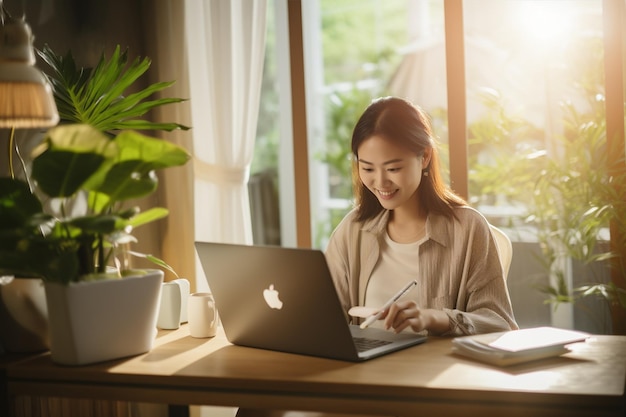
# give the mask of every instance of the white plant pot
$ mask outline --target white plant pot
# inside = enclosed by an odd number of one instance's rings
[[[560,303],[556,305],[551,305],[551,326],[563,329],[575,330],[574,309],[574,304],[570,303]]]
[[[48,317],[43,280],[35,278],[15,278],[9,284],[0,285],[0,341],[4,349],[9,352],[20,353],[43,351],[49,349],[48,332]]]
[[[149,274],[118,279],[71,283],[67,285],[46,282],[45,287],[49,318],[49,329],[52,360],[56,363],[66,365],[84,365],[144,353],[151,349],[157,332],[156,325],[164,271],[156,270],[148,270]]]

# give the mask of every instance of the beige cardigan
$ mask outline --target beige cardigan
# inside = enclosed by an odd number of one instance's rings
[[[480,213],[469,207],[459,207],[454,210],[458,219],[452,219],[436,214],[429,214],[426,224],[426,240],[419,246],[419,270],[422,276],[417,277],[419,299],[415,300],[419,307],[444,310],[449,317],[451,330],[445,334],[452,336],[493,332],[518,328],[514,318],[511,304],[495,243],[486,220]],[[345,217],[332,234],[325,253],[342,305],[346,312],[354,305],[363,305],[367,285],[380,254],[380,243],[384,237],[389,214],[386,210],[375,218],[362,223],[355,222],[355,209]]]

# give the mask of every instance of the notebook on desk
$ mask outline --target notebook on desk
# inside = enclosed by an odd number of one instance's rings
[[[362,329],[358,326],[348,324],[347,317],[340,304],[323,252],[312,249],[299,249],[274,246],[256,246],[200,242],[195,242],[196,248],[211,291],[214,297],[226,336],[231,343],[238,345],[356,362],[370,359],[425,342],[427,336],[409,333],[396,334],[381,329],[371,328]]]

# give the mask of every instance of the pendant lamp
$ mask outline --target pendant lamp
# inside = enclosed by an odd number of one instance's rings
[[[51,88],[45,77],[35,66],[35,56],[32,44],[33,39],[30,27],[23,18],[17,19],[13,18],[5,8],[2,0],[0,1],[0,128],[20,128],[51,127],[58,123],[59,117]]]

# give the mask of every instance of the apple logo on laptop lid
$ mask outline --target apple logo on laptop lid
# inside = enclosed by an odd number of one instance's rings
[[[283,308],[283,303],[279,297],[279,292],[275,289],[273,283],[268,288],[263,291],[263,296],[266,302],[270,308],[279,310]]]

